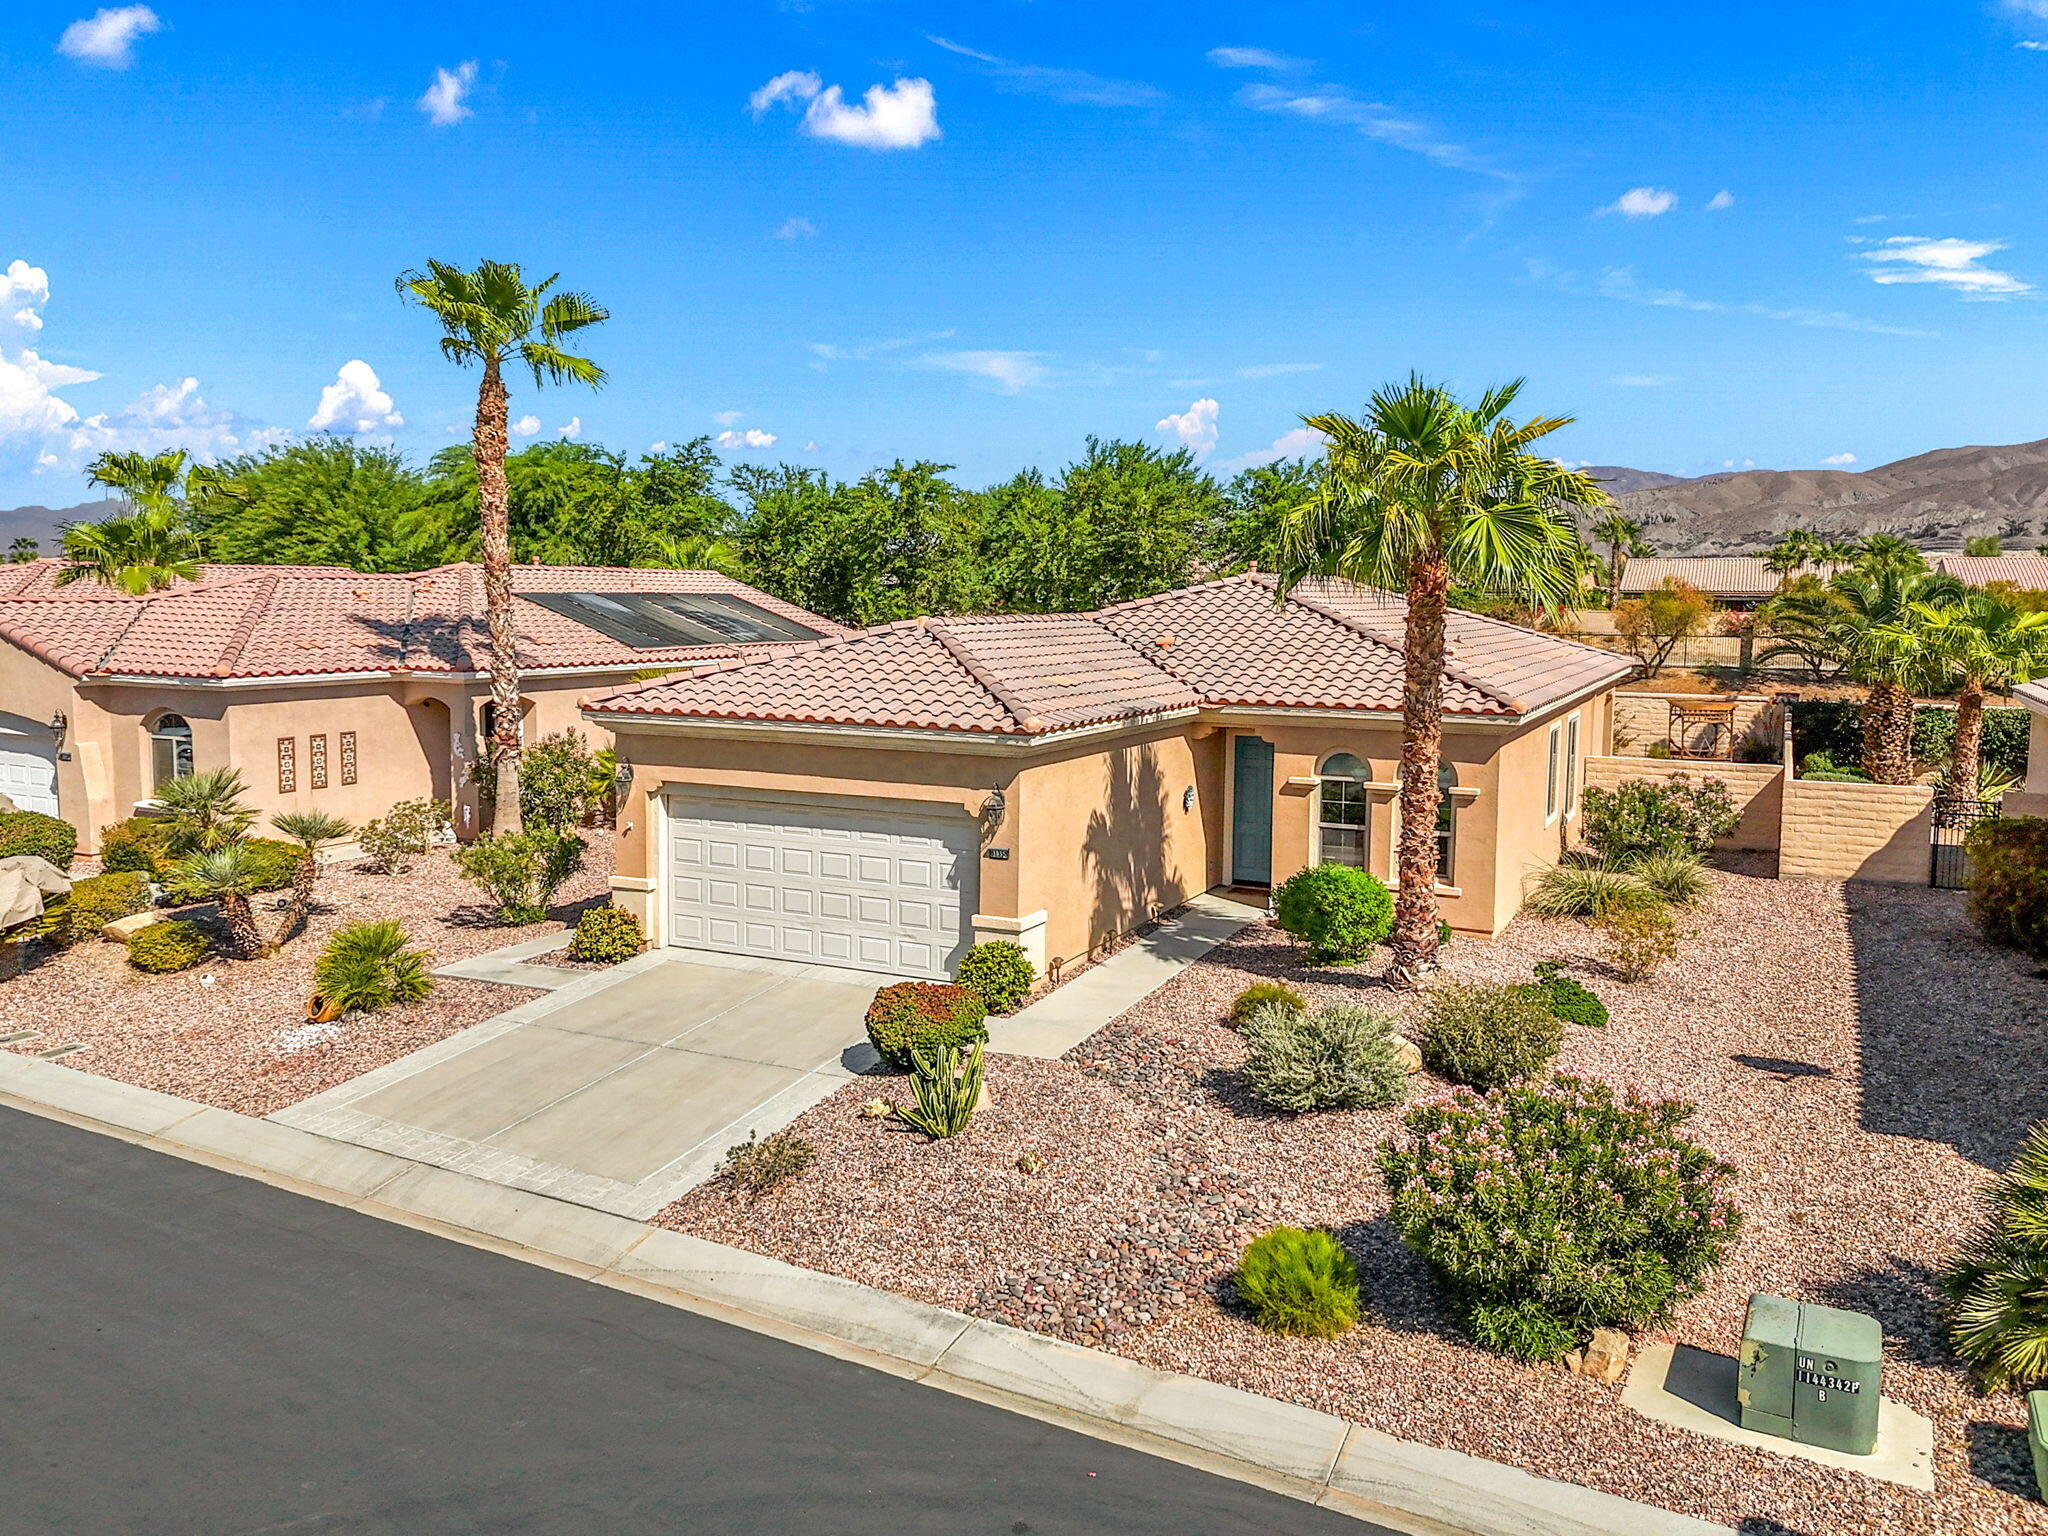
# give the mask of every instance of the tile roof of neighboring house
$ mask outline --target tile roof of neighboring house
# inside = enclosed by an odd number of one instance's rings
[[[1992,582],[2010,582],[2024,589],[2035,590],[2048,589],[2048,554],[2016,554],[1987,557],[1945,555],[1934,557],[1935,569],[1955,576],[1970,586],[1983,586]]]
[[[1766,569],[1763,559],[1756,557],[1712,556],[1704,557],[1647,557],[1626,561],[1619,590],[1626,595],[1639,595],[1661,585],[1666,578],[1676,578],[1714,596],[1737,598],[1764,598],[1776,593],[1782,577]]]
[[[1278,602],[1274,577],[1251,574],[1213,581],[1085,614],[948,617],[907,621],[603,695],[588,705],[604,714],[958,731],[1022,736],[1179,710],[1235,706],[1398,711],[1401,705],[1403,601],[1340,581],[1307,582]],[[1445,710],[1465,716],[1516,718],[1627,675],[1632,664],[1614,653],[1454,610],[1449,623]]]
[[[474,672],[484,670],[487,644],[481,567],[465,563],[412,573],[360,573],[336,567],[206,566],[196,580],[139,598],[83,581],[59,588],[52,579],[63,562],[53,559],[0,568],[0,636],[74,675],[98,673],[160,677],[239,678],[383,671]],[[621,642],[550,608],[514,601],[521,669],[598,667],[631,668],[716,661],[787,647],[790,642],[642,647]],[[518,566],[512,571],[515,594],[526,592],[720,594],[734,597],[830,637],[850,631],[719,573],[700,571]]]

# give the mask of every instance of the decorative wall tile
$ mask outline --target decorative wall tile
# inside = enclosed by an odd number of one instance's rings
[[[339,737],[340,769],[340,784],[353,786],[357,781],[357,732],[344,730]]]
[[[309,771],[311,788],[318,790],[328,787],[328,771],[327,738],[325,734],[314,734],[309,737]]]
[[[296,758],[296,739],[292,737],[277,738],[278,770],[278,787],[280,793],[294,793],[297,787]]]

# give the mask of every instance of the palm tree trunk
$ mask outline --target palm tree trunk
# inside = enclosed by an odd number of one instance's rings
[[[1620,547],[1617,543],[1611,546],[1610,554],[1608,592],[1610,612],[1618,602],[1619,587],[1623,573],[1623,567]]]
[[[1441,689],[1445,658],[1445,628],[1450,567],[1441,552],[1418,554],[1411,563],[1406,598],[1403,734],[1399,799],[1400,823],[1396,857],[1398,886],[1391,946],[1394,962],[1388,977],[1397,986],[1415,986],[1421,974],[1436,967],[1439,913],[1435,893],[1437,870],[1437,820],[1442,795],[1438,780],[1441,752]]]
[[[1975,799],[1978,795],[1984,715],[1984,692],[1981,681],[1974,677],[1965,677],[1958,699],[1956,725],[1946,789],[1949,796],[1958,799]]]
[[[1871,685],[1864,705],[1862,768],[1875,783],[1907,785],[1912,779],[1912,734],[1914,706],[1912,694],[1898,683],[1883,682]]]
[[[247,896],[236,893],[225,893],[219,899],[223,923],[236,958],[253,959],[262,953],[264,945],[251,902]]]
[[[521,829],[519,794],[519,756],[522,743],[515,633],[510,576],[509,499],[506,471],[508,398],[498,361],[486,359],[475,418],[473,452],[478,478],[480,531],[489,650],[488,662],[493,708],[490,750],[494,776],[489,822],[493,832],[515,832]]]

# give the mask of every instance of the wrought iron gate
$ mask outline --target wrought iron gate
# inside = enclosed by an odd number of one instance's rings
[[[1964,846],[1967,833],[1979,821],[1999,815],[1999,801],[1937,795],[1932,808],[1929,884],[1935,888],[1961,889],[1966,887],[1969,870],[1969,858]]]

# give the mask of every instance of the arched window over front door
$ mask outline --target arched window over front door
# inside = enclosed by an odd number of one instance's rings
[[[1436,834],[1437,864],[1437,883],[1446,886],[1454,885],[1456,829],[1456,802],[1451,793],[1458,782],[1453,764],[1442,762],[1438,776],[1440,795]]]
[[[1368,805],[1366,787],[1369,775],[1365,764],[1354,753],[1338,752],[1326,759],[1319,773],[1318,822],[1319,861],[1366,868],[1369,845]]]
[[[160,789],[174,779],[190,776],[194,773],[193,734],[190,725],[182,716],[167,713],[158,717],[149,730],[151,753],[151,776],[153,789]]]

